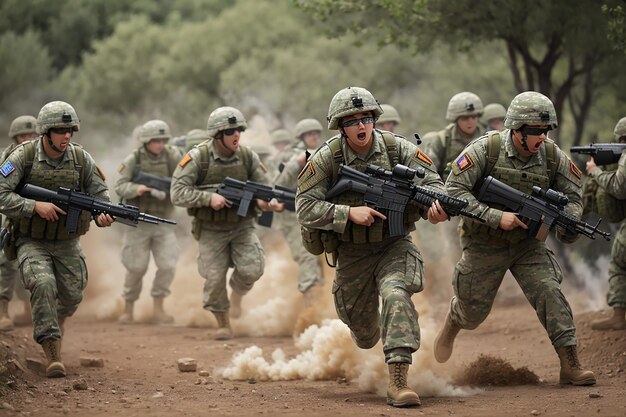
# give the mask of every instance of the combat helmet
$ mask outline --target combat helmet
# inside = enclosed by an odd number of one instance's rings
[[[220,131],[232,128],[240,128],[244,130],[248,127],[247,123],[241,111],[233,107],[227,106],[221,107],[214,110],[209,116],[207,124],[207,132],[209,137],[215,137]]]
[[[14,119],[11,123],[8,135],[10,139],[15,139],[16,137],[24,134],[37,133],[36,126],[37,128],[37,119],[30,115],[23,115]]]
[[[329,130],[338,130],[340,119],[346,116],[371,111],[376,121],[382,113],[383,115],[383,110],[374,97],[367,89],[359,87],[347,87],[336,93],[330,103],[327,117]]]
[[[274,130],[271,134],[271,142],[273,145],[283,143],[288,143],[292,142],[293,138],[291,134],[288,130],[284,129],[276,129],[278,130]]]
[[[61,101],[53,101],[43,106],[38,115],[37,120],[37,134],[46,134],[50,128],[72,127],[74,131],[78,131],[80,128],[80,122],[74,108],[68,103]]]
[[[139,140],[144,144],[149,142],[153,139],[171,139],[170,129],[167,123],[161,120],[151,120],[145,123],[144,123],[140,131]]]
[[[323,128],[319,121],[311,118],[307,118],[300,121],[295,125],[295,136],[301,140],[304,134],[310,132],[322,132]]]
[[[615,138],[616,140],[622,137],[622,136],[626,136],[626,117],[624,117],[619,120],[614,129]]]
[[[475,115],[479,117],[483,114],[483,104],[479,96],[471,92],[461,92],[454,95],[449,101],[446,114],[446,121],[455,122],[460,116],[470,116]]]
[[[549,125],[552,130],[558,127],[556,112],[553,104],[549,98],[540,93],[532,91],[528,91],[519,94],[512,100],[507,111],[503,126],[509,129],[519,129],[524,125]]]
[[[506,108],[502,105],[498,103],[490,103],[484,107],[484,111],[482,116],[485,121],[489,121],[495,119],[504,119],[506,115]]]
[[[392,106],[388,104],[382,104],[379,106],[383,109],[383,114],[378,118],[377,122],[380,123],[390,122],[394,122],[400,125],[401,119],[396,109]]]

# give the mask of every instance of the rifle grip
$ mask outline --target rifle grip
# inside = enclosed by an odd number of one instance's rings
[[[76,233],[81,210],[80,209],[72,208],[68,208],[67,212],[66,225],[66,231],[69,233]]]

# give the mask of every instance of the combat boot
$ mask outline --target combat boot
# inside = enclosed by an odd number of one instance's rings
[[[216,333],[214,337],[215,340],[228,340],[233,338],[233,334],[230,325],[229,316],[229,312],[227,311],[225,312],[213,312],[218,324],[218,328]]]
[[[123,324],[129,324],[133,323],[134,319],[133,318],[133,312],[134,302],[132,301],[128,301],[128,299],[125,303],[124,313],[118,318],[118,323]]]
[[[234,290],[231,294],[230,305],[230,317],[235,318],[240,318],[241,316],[242,309],[241,308],[241,303],[243,295],[235,291]]]
[[[43,341],[41,345],[48,361],[48,365],[46,369],[46,376],[49,378],[66,377],[66,372],[65,368],[61,360],[61,339],[56,339],[48,338]]]
[[[409,367],[409,363],[388,363],[389,375],[389,383],[387,391],[387,404],[396,407],[401,407],[418,406],[422,404],[417,393],[410,389],[407,384],[407,378]]]
[[[14,329],[14,324],[10,317],[8,313],[8,300],[2,299],[0,302],[0,331],[8,331]]]
[[[561,367],[560,374],[560,384],[570,384],[578,386],[594,385],[596,381],[595,377],[592,371],[583,370],[579,362],[577,352],[576,346],[565,346],[567,347],[557,348],[557,353],[559,357]]]
[[[605,319],[596,320],[591,323],[591,328],[594,330],[622,330],[626,329],[626,321],[625,317],[626,309],[617,307],[613,309],[613,316],[609,318]]]
[[[448,313],[444,325],[444,326],[435,339],[434,352],[435,359],[440,363],[446,362],[451,356],[453,350],[453,346],[455,338],[461,329],[461,328],[456,325],[452,322],[450,310]]]
[[[163,297],[156,297],[155,296],[153,306],[154,304],[152,322],[156,324],[170,324],[174,322],[174,318],[171,316],[165,313],[163,305],[164,299]]]
[[[14,323],[20,326],[24,326],[32,324],[32,311],[30,301],[27,299],[23,301],[23,312],[19,314],[14,317]]]

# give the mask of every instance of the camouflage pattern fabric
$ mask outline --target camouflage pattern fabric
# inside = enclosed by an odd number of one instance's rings
[[[442,130],[437,132],[430,132],[423,136],[423,140],[425,152],[433,162],[436,171],[441,173],[443,181],[447,178],[448,173],[450,172],[449,165],[471,141],[483,135],[485,129],[479,124],[476,129],[475,133],[470,138],[462,136],[456,124],[452,123]]]
[[[29,296],[23,284],[19,278],[18,265],[17,260],[10,261],[6,259],[3,251],[0,251],[0,298],[9,301],[12,299],[14,291],[19,300],[27,300]]]

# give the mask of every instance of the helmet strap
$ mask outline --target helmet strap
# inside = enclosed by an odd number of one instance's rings
[[[527,134],[526,134],[524,129],[522,128],[525,126],[521,126],[523,127],[516,131],[520,132],[522,136],[520,141],[522,147],[525,151],[530,152],[527,141]]]
[[[225,144],[224,140],[224,136],[222,132],[218,132],[216,135],[215,139],[218,141],[221,141],[221,145],[226,149],[234,154],[236,152]]]
[[[48,144],[51,148],[53,150],[56,152],[62,153],[62,151],[56,147],[51,139],[50,134],[50,130],[48,130],[45,135],[47,140]]]

